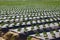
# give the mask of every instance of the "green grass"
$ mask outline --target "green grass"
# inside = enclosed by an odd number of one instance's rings
[[[0,1],[0,5],[43,5],[41,4],[46,5],[59,5],[60,3],[60,1]]]
[[[0,7],[3,6],[8,6],[6,7],[11,6],[15,7],[14,6],[16,7],[17,6],[21,7],[19,6],[26,7],[35,7],[46,8],[53,9],[51,8],[55,9],[58,8],[59,10],[60,4],[60,0],[56,1],[57,0],[44,0],[46,1],[42,0],[28,0],[24,1],[20,0],[19,2],[19,0],[15,1],[2,1],[0,0]]]

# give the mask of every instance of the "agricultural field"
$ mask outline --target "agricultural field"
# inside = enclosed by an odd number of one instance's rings
[[[0,0],[0,40],[60,40],[60,0]]]

